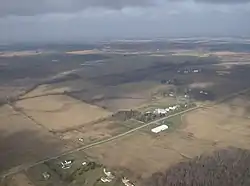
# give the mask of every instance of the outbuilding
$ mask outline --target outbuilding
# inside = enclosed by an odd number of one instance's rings
[[[163,125],[159,126],[150,130],[154,133],[159,133],[160,132],[168,129],[168,126],[166,125]]]

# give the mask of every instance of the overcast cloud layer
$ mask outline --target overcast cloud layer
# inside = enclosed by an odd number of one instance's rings
[[[6,42],[11,41],[60,41],[64,40],[69,41],[77,41],[94,38],[98,39],[105,38],[148,37],[171,37],[200,35],[198,36],[221,35],[250,36],[250,26],[249,22],[250,12],[250,0],[0,0],[0,41]]]
[[[10,15],[10,14],[17,15],[32,15],[50,13],[63,13],[79,11],[83,10],[90,7],[102,7],[110,9],[119,9],[123,8],[127,6],[135,7],[136,6],[144,6],[153,5],[154,0],[0,0],[1,4],[0,8],[0,12],[1,16]]]
[[[156,6],[167,1],[174,2],[178,1],[180,2],[189,1],[187,0],[161,0],[163,1],[157,0],[0,0],[0,16],[12,15],[23,16],[30,16],[38,14],[55,13],[64,13],[80,11],[92,7],[102,7],[110,9],[121,9],[125,7],[135,7]],[[250,2],[250,0],[194,0],[195,2],[200,3],[205,3],[226,4],[237,4]]]

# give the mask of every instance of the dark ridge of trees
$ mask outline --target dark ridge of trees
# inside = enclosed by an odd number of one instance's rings
[[[123,110],[125,111],[119,111],[116,113],[112,115],[113,119],[115,119],[121,121],[126,121],[130,119],[134,119],[137,120],[144,122],[150,122],[152,121],[166,116],[165,114],[161,114],[147,113],[142,113],[136,110],[127,110],[129,111]]]
[[[125,111],[119,111],[111,116],[116,119],[118,120],[125,121],[126,121],[132,118],[135,118],[141,115],[142,114],[138,111],[134,110],[127,110],[129,111],[123,110]]]
[[[153,174],[150,178],[145,181],[145,186],[250,186],[250,150],[246,150],[235,148],[229,148],[214,152],[212,156],[203,155],[195,158],[187,162],[182,162],[172,167],[164,172],[158,172]]]

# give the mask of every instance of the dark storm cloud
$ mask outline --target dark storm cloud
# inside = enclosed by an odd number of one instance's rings
[[[90,7],[100,7],[114,9],[120,9],[124,7],[131,6],[131,7],[142,6],[140,7],[146,6],[153,5],[155,1],[151,0],[0,0],[0,16],[12,15],[23,16],[30,16],[38,14],[55,13],[64,13],[80,11]]]

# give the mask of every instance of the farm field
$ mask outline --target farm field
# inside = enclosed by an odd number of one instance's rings
[[[128,131],[129,129],[127,126],[119,124],[119,122],[110,120],[106,119],[108,120],[103,120],[91,123],[89,123],[83,126],[79,127],[77,127],[74,129],[67,130],[63,132],[57,132],[56,134],[63,140],[72,141],[70,142],[75,144],[74,145],[78,144],[79,145],[86,145],[99,141],[110,138],[124,132]]]
[[[145,104],[149,103],[152,99],[152,93],[157,90],[160,86],[159,82],[149,81],[146,81],[142,82],[138,82],[122,83],[118,85],[114,86],[102,86],[93,87],[84,92],[69,93],[69,95],[75,98],[76,99],[82,100],[86,102],[106,109],[112,112],[115,112],[119,110],[126,109],[131,109],[139,107],[144,104]]]
[[[104,109],[79,101],[67,96],[60,95],[58,96],[49,96],[33,98],[20,101],[16,102],[16,106],[43,126],[49,130],[54,131],[66,130],[68,128],[79,126],[109,116],[111,113],[104,110]]]
[[[65,90],[66,91],[70,90],[66,87],[55,88],[55,87],[48,85],[41,85],[37,87],[33,90],[20,97],[21,101],[23,98],[23,100],[36,97],[40,97],[53,94],[63,94]]]
[[[245,96],[239,96],[239,97],[232,99],[227,102],[211,108],[197,111],[186,115],[183,118],[185,125],[183,126],[183,130],[193,133],[194,137],[199,139],[210,140],[214,140],[217,146],[226,146],[230,145],[236,147],[249,148],[249,127],[250,123],[249,116],[249,111],[248,109],[250,105],[248,100],[244,100]],[[238,104],[243,102],[245,104]],[[208,135],[212,133],[214,135]]]
[[[38,159],[42,159],[49,156],[58,154],[70,148],[63,142],[42,128],[13,110],[10,106],[2,106],[0,109],[0,118],[1,122],[0,129],[1,136],[0,149],[0,165],[1,163],[0,172],[1,172],[10,168],[32,161],[37,161]]]

